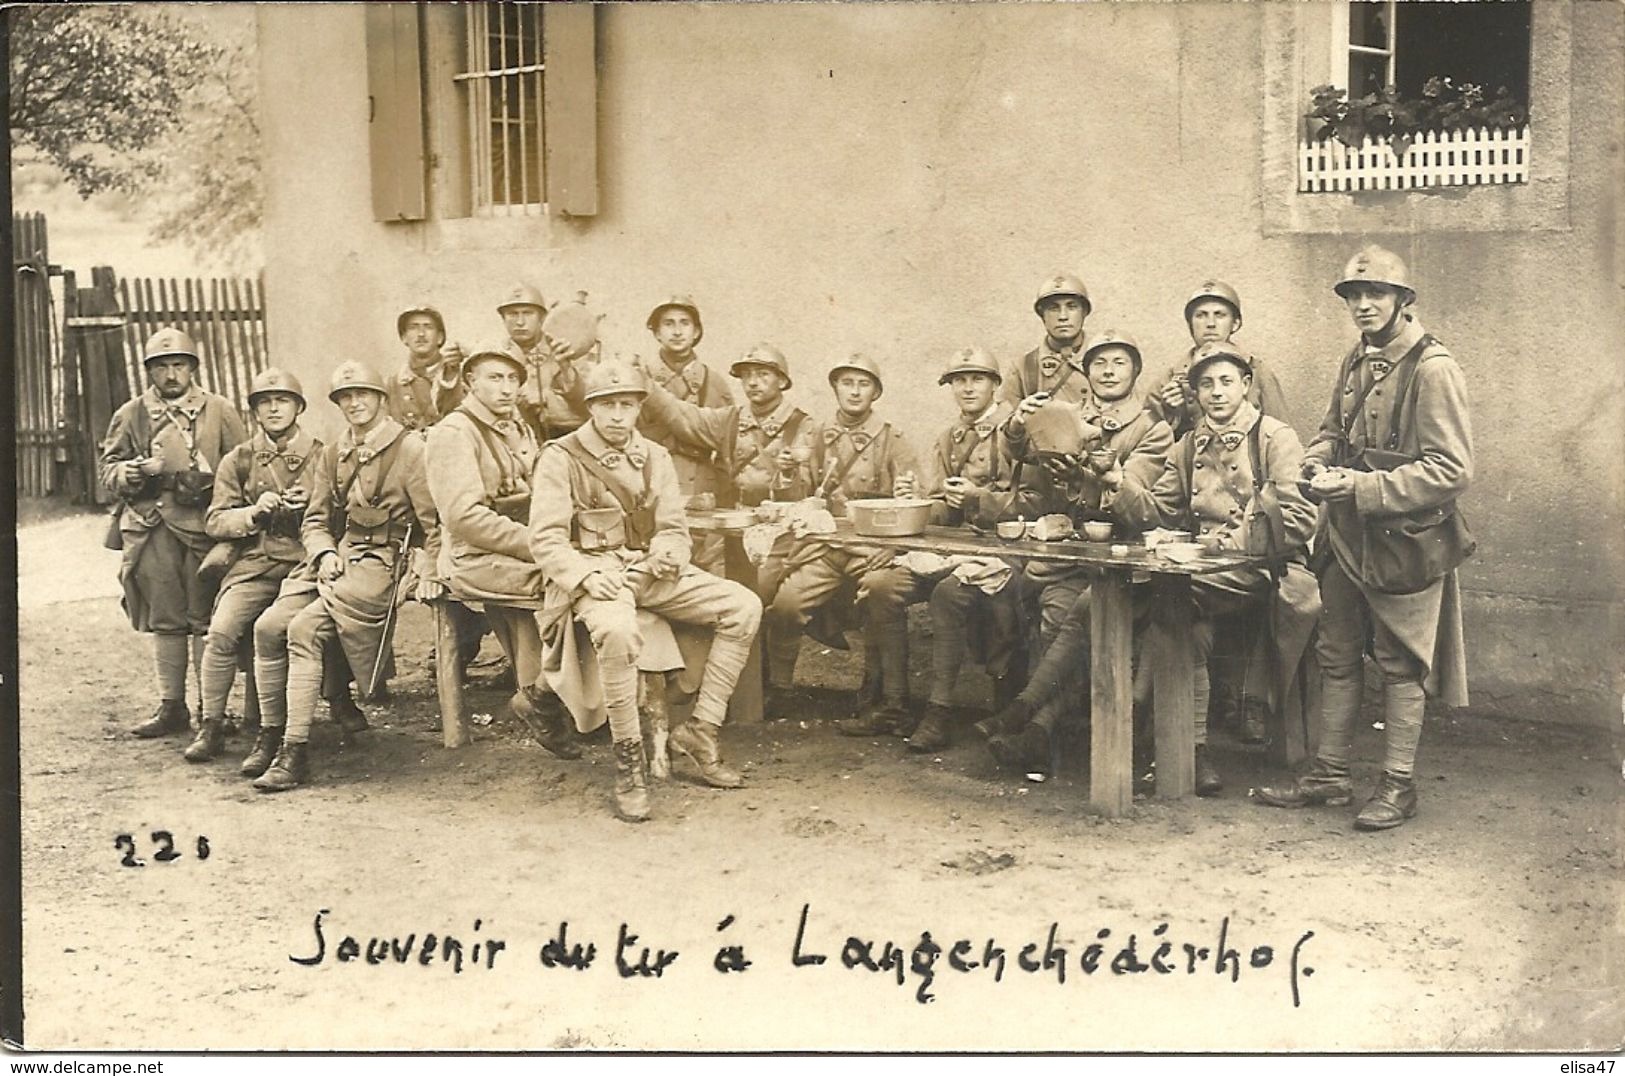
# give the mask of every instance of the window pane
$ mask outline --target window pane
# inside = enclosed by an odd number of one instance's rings
[[[1384,57],[1358,53],[1350,53],[1349,98],[1353,99],[1382,90],[1385,84],[1386,72],[1386,61]]]
[[[1396,85],[1404,95],[1419,96],[1426,81],[1433,77],[1448,77],[1457,84],[1470,83],[1484,87],[1487,97],[1494,97],[1498,88],[1505,86],[1520,103],[1528,104],[1531,36],[1531,4],[1524,0],[1506,0],[1496,3],[1403,3],[1398,6],[1397,23],[1399,38],[1396,60]]]
[[[1350,7],[1350,39],[1352,44],[1388,49],[1390,45],[1387,23],[1387,5],[1381,0],[1356,0]]]

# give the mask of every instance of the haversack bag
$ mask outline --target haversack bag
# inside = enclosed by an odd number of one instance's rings
[[[1412,593],[1420,590],[1459,566],[1476,550],[1476,541],[1458,507],[1453,502],[1433,509],[1387,519],[1367,519],[1364,531],[1364,554],[1361,581],[1376,590],[1387,593]]]

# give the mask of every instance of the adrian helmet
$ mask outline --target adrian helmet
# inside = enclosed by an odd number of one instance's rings
[[[688,295],[674,294],[653,308],[646,320],[646,326],[652,333],[656,330],[662,313],[669,309],[678,309],[686,311],[692,319],[696,330],[695,339],[696,345],[703,337],[704,328],[700,313],[693,298]]]
[[[1198,348],[1192,358],[1187,375],[1188,384],[1195,389],[1202,369],[1216,361],[1227,360],[1233,362],[1251,375],[1253,370],[1251,359],[1232,344],[1218,342],[1209,342]]]
[[[979,346],[969,346],[958,350],[948,360],[944,370],[939,377],[939,385],[948,383],[955,375],[963,373],[978,373],[990,376],[997,382],[1002,382],[1002,373],[995,358],[986,348]]]
[[[330,379],[329,399],[336,403],[340,392],[350,389],[367,389],[387,396],[383,378],[369,364],[356,360],[347,360],[339,365],[333,372]]]
[[[397,336],[403,336],[409,319],[415,316],[426,316],[433,321],[442,338],[446,337],[446,329],[443,317],[437,309],[427,304],[420,304],[401,311],[397,317]]]
[[[1049,299],[1064,296],[1076,297],[1083,304],[1085,317],[1092,311],[1092,304],[1085,285],[1078,276],[1068,273],[1057,273],[1049,278],[1040,286],[1034,305],[1035,312],[1042,316],[1042,306]]]
[[[540,291],[531,285],[520,283],[512,286],[504,293],[496,308],[499,314],[510,307],[525,306],[532,306],[544,312],[548,309]]]
[[[1342,276],[1334,286],[1334,291],[1341,297],[1347,298],[1349,286],[1360,283],[1375,283],[1387,285],[1396,289],[1402,294],[1402,305],[1408,305],[1416,300],[1416,291],[1411,284],[1407,268],[1398,256],[1382,247],[1372,244],[1362,248],[1353,255],[1345,266]]]
[[[642,397],[648,394],[641,372],[635,368],[624,363],[612,360],[598,363],[590,368],[583,377],[584,400],[588,402],[598,398],[624,394],[634,394]]]
[[[146,342],[143,352],[143,365],[148,364],[160,358],[179,356],[189,358],[195,368],[199,363],[199,356],[195,342],[186,332],[173,327],[166,327],[153,334]]]
[[[251,382],[247,398],[250,409],[255,406],[259,397],[273,392],[290,394],[298,399],[301,407],[307,406],[307,401],[300,382],[293,374],[276,367],[268,367],[256,375]]]
[[[1107,329],[1091,341],[1081,354],[1081,361],[1084,371],[1088,370],[1092,356],[1105,349],[1114,346],[1123,348],[1130,353],[1137,377],[1143,367],[1143,359],[1136,341],[1131,335],[1114,329]]]
[[[860,353],[856,353],[846,360],[833,366],[828,375],[828,381],[833,387],[839,374],[844,370],[852,370],[866,374],[874,380],[877,387],[876,400],[883,394],[884,386],[878,364],[868,356]]]
[[[480,361],[487,359],[502,360],[517,371],[522,385],[528,378],[528,364],[502,344],[488,344],[475,348],[463,361],[460,373],[465,379]]]
[[[782,352],[771,344],[759,343],[751,348],[739,359],[730,366],[730,373],[737,378],[741,377],[743,368],[751,366],[767,367],[776,370],[784,379],[784,386],[787,390],[793,384],[786,359]]]
[[[1204,301],[1215,300],[1223,302],[1230,306],[1237,320],[1242,318],[1242,309],[1238,293],[1226,282],[1211,278],[1202,282],[1186,302],[1184,309],[1185,322],[1189,323],[1194,307]]]

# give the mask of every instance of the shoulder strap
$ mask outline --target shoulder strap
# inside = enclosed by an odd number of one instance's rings
[[[1402,394],[1409,386],[1414,373],[1414,368],[1421,353],[1430,344],[1436,342],[1430,335],[1425,334],[1394,366],[1393,371],[1404,369]],[[1342,423],[1344,443],[1346,443],[1366,401],[1379,382],[1374,378],[1361,392],[1348,416]],[[1350,356],[1343,376],[1339,381],[1338,390],[1346,386],[1347,378],[1351,375],[1354,362],[1358,357],[1359,348],[1357,344]],[[1393,413],[1394,432],[1392,436],[1397,437],[1399,407],[1397,403]]]
[[[490,428],[460,404],[453,409],[453,413],[462,415],[474,429],[490,453],[498,469],[500,489],[512,490],[515,474],[512,465],[512,456],[505,443],[499,442]]]
[[[1399,443],[1401,428],[1401,416],[1408,398],[1412,400],[1419,389],[1415,381],[1423,352],[1438,341],[1429,334],[1425,334],[1395,368],[1404,367],[1390,418],[1390,427],[1385,444],[1387,450],[1394,451]]]
[[[615,499],[625,513],[633,513],[646,498],[649,481],[650,458],[646,455],[643,467],[644,490],[636,503],[631,502],[608,470],[579,443],[568,439],[561,439],[554,442],[600,482]]]
[[[965,466],[969,463],[970,457],[986,437],[972,427],[972,434],[967,445],[963,456],[957,465],[952,470],[952,476],[961,477]],[[997,471],[997,460],[994,459],[994,470]]]
[[[331,447],[332,466],[330,473],[330,486],[334,491],[334,503],[342,509],[347,505],[348,495],[359,479],[360,473],[360,465],[355,467],[341,489],[338,482],[338,466],[339,458],[337,441]]]
[[[860,449],[852,454],[843,465],[838,468],[821,486],[822,491],[826,495],[839,487],[858,459],[867,453],[870,447],[888,436],[890,429],[889,423],[884,423],[881,431]]]

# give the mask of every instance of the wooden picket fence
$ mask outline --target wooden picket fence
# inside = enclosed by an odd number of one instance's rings
[[[1395,154],[1388,138],[1368,136],[1359,146],[1348,146],[1334,139],[1319,141],[1305,140],[1299,144],[1299,190],[1303,192],[1397,190],[1467,185],[1527,183],[1529,174],[1530,132],[1528,126],[1512,130],[1469,129],[1422,133],[1400,154]]]
[[[187,332],[199,346],[201,386],[228,398],[246,413],[248,389],[253,376],[268,365],[263,286],[253,279],[121,279],[110,266],[92,269],[89,287],[81,287],[78,273],[49,262],[47,224],[44,214],[14,214],[16,295],[13,322],[15,353],[17,484],[21,497],[63,496],[106,503],[96,472],[100,444],[115,410],[147,387],[141,353],[148,336],[169,325]],[[60,301],[52,282],[60,278]]]
[[[16,405],[15,444],[18,494],[26,496],[44,496],[56,490],[58,468],[68,462],[70,435],[64,412],[61,342],[54,311],[45,216],[39,213],[13,214],[15,295],[13,320]]]
[[[192,337],[200,352],[200,379],[204,388],[232,400],[241,411],[247,412],[247,394],[252,377],[267,366],[263,290],[255,280],[234,278],[170,279],[120,279],[117,290],[123,315],[127,375],[132,386],[143,385],[142,348],[149,336],[165,327],[177,327]]]

